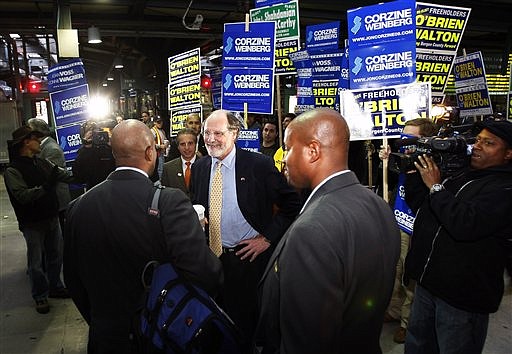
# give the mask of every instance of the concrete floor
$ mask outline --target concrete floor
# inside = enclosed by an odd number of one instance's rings
[[[49,299],[51,310],[49,314],[42,315],[37,313],[34,308],[34,303],[30,295],[29,281],[26,272],[26,248],[24,240],[17,227],[17,222],[8,198],[2,176],[0,180],[0,332],[0,354],[73,354],[86,353],[87,333],[87,326],[70,299]],[[491,315],[488,334],[483,354],[512,354],[512,285],[507,277],[507,290],[499,310],[496,314]],[[392,341],[393,333],[399,324],[394,323],[384,325],[381,337],[381,344],[384,354],[396,354],[403,353],[403,345],[397,344]]]

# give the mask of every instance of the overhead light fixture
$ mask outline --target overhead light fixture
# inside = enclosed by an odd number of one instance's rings
[[[102,42],[101,37],[99,32],[99,28],[95,27],[96,26],[92,26],[88,28],[88,43],[93,44],[97,44]]]
[[[103,82],[102,85],[103,87],[107,87],[108,85],[108,83],[107,82]]]
[[[202,15],[201,14],[197,14],[194,21],[191,26],[187,25],[186,20],[185,20],[188,13],[192,4],[193,0],[191,0],[183,16],[182,21],[184,27],[189,30],[200,30],[202,25],[203,19],[204,19]]]
[[[110,73],[107,77],[107,81],[114,81],[114,78]]]
[[[116,56],[114,59],[113,64],[114,68],[117,69],[122,69],[124,66],[122,61],[120,57]]]

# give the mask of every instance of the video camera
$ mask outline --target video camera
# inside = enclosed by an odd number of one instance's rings
[[[469,166],[470,162],[471,149],[475,139],[471,130],[472,124],[465,126],[449,127],[440,131],[439,135],[435,136],[427,137],[404,139],[398,140],[395,144],[396,147],[402,147],[409,153],[391,153],[389,159],[389,167],[393,172],[402,173],[412,171],[416,169],[414,162],[419,162],[418,157],[425,154],[431,157],[439,168],[444,177],[452,175],[461,169]]]
[[[114,124],[112,121],[101,121],[97,122],[93,121],[87,121],[83,123],[80,129],[80,134],[84,145],[92,145],[92,147],[100,148],[109,145],[109,131],[113,128]],[[92,131],[92,138],[86,140],[85,136],[88,131]]]

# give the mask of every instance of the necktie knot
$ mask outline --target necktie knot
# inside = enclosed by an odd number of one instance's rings
[[[188,169],[189,166],[190,168],[191,162],[190,161],[186,161],[185,163]]]

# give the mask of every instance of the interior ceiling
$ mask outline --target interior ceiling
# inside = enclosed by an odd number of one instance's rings
[[[203,55],[221,46],[224,23],[245,21],[245,15],[254,5],[254,0],[71,0],[64,1],[50,0],[0,0],[0,36],[15,33],[25,36],[48,33],[55,34],[59,6],[69,6],[71,13],[72,28],[79,31],[80,55],[86,66],[89,81],[100,83],[110,71],[115,54],[119,54],[126,62],[124,71],[128,76],[148,78],[156,76],[167,82],[167,57],[195,48],[200,47]],[[511,50],[512,34],[512,0],[437,0],[432,3],[472,8],[471,14],[459,49],[460,55],[463,47],[469,53],[479,50],[485,53],[507,58]],[[302,39],[307,25],[341,20],[342,35],[346,38],[346,11],[352,8],[376,4],[377,0],[299,0],[299,11]],[[92,24],[99,28],[103,42],[99,44],[87,44],[87,30]],[[201,14],[204,19],[200,30],[194,31],[184,27],[183,18],[190,3],[191,7],[184,21],[187,26],[191,25],[197,14]]]

